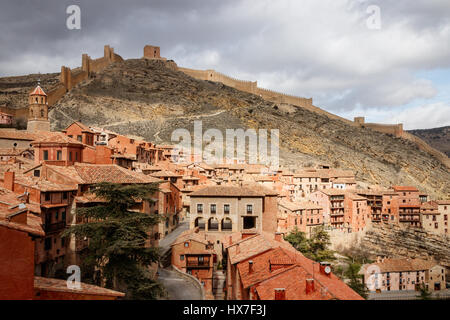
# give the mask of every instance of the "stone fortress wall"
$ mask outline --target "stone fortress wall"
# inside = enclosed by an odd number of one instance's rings
[[[448,156],[443,153],[435,149],[429,145],[424,141],[418,137],[408,132],[403,130],[403,124],[386,124],[370,123],[366,123],[364,117],[355,117],[353,122],[361,127],[369,128],[373,130],[387,134],[390,134],[410,141],[414,143],[423,151],[430,153],[438,159],[450,169],[450,160]]]
[[[79,83],[89,78],[93,73],[100,72],[113,63],[123,61],[122,57],[114,53],[114,48],[112,48],[108,45],[104,45],[104,57],[93,59],[86,54],[82,54],[82,62],[81,67],[72,70],[65,66],[61,66],[60,83],[53,87],[47,90],[48,100],[49,107],[51,106],[64,96],[64,94],[70,90]]]
[[[373,130],[388,134],[391,134],[398,137],[402,137],[404,133],[403,126],[403,124],[386,124],[370,123],[366,123],[364,117],[355,117],[354,119],[354,123],[361,127],[369,128]]]
[[[259,87],[257,85],[257,81],[249,81],[236,79],[221,73],[214,70],[200,70],[178,67],[178,70],[190,76],[199,80],[205,80],[209,81],[220,82],[235,89],[257,95],[266,100],[278,104],[287,104],[306,109],[329,117],[335,119],[343,121],[350,125],[355,125],[352,121],[335,115],[313,105],[313,99],[294,96]]]

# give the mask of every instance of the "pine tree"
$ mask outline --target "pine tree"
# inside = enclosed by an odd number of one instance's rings
[[[151,228],[159,222],[159,216],[138,212],[131,210],[138,200],[153,202],[150,197],[158,191],[158,184],[134,184],[126,185],[106,183],[101,183],[93,186],[92,192],[99,198],[106,201],[99,205],[77,209],[77,215],[88,222],[69,227],[64,233],[64,236],[74,235],[78,239],[88,238],[88,246],[83,255],[83,265],[90,270],[96,270],[96,274],[92,275],[94,283],[102,284],[106,287],[125,292],[128,299],[155,299],[164,293],[163,287],[151,277],[149,266],[159,260],[159,249],[148,246]]]

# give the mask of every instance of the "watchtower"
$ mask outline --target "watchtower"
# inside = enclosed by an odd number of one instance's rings
[[[37,86],[29,95],[29,107],[27,129],[29,131],[34,131],[39,130],[46,131],[50,131],[50,123],[48,119],[48,106],[47,95],[40,86],[39,81]]]
[[[151,59],[160,59],[160,47],[148,45],[147,44],[144,48],[144,58]]]

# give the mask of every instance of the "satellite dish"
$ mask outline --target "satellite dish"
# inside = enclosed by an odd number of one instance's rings
[[[324,270],[326,274],[330,274],[331,273],[331,269],[330,266],[326,266],[324,269]]]

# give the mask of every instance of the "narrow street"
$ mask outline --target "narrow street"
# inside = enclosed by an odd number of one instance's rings
[[[159,280],[164,286],[168,293],[167,300],[201,300],[202,298],[201,293],[197,287],[190,281],[182,277],[175,271],[170,270],[167,268],[165,269],[160,269],[160,273]]]
[[[187,221],[183,221],[179,223],[178,227],[161,240],[160,239],[159,245],[162,250],[161,254],[163,255],[169,250],[170,250],[171,245],[181,233],[189,229],[189,222]]]
[[[159,275],[158,279],[163,285],[167,291],[168,295],[167,300],[201,300],[202,296],[200,290],[195,286],[193,282],[183,277],[169,267],[159,269]],[[181,233],[189,229],[189,223],[186,221],[182,221],[176,229],[160,241],[161,253],[163,257],[170,251],[171,245]]]

